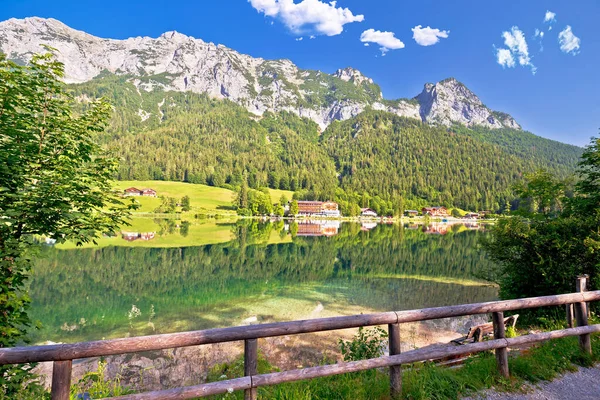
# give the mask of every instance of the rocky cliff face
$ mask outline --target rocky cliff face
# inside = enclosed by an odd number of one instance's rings
[[[493,128],[507,127],[520,129],[519,125],[507,114],[494,112],[485,107],[477,97],[458,81],[450,79],[434,84],[427,84],[421,94],[411,100],[384,100],[378,85],[353,68],[341,69],[332,74],[300,69],[289,60],[266,60],[241,54],[224,46],[206,42],[174,31],[165,33],[157,38],[139,37],[123,40],[103,39],[75,30],[56,20],[35,18],[11,19],[0,23],[0,51],[12,59],[27,62],[33,53],[43,52],[42,43],[56,48],[58,59],[65,64],[65,82],[78,83],[90,81],[104,71],[127,76],[140,90],[191,91],[230,100],[240,104],[256,115],[261,115],[266,111],[289,111],[301,116],[310,118],[324,128],[334,120],[344,120],[357,115],[367,107],[394,113],[401,116],[420,119],[426,123],[449,125],[456,123],[468,125],[481,125]]]
[[[463,84],[453,78],[449,78],[436,84],[427,83],[422,92],[415,98],[419,101],[420,107],[420,114],[423,120],[433,124],[439,124],[448,126],[454,123],[458,123],[469,126],[476,125],[485,126],[491,128],[498,128],[507,127],[517,129],[521,128],[510,115],[492,111],[483,104],[480,99]]]

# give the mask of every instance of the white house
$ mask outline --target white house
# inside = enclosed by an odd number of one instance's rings
[[[373,210],[369,208],[361,208],[361,215],[362,217],[366,217],[373,218],[378,216],[376,212]]]

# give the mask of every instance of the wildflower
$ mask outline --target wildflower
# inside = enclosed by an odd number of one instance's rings
[[[134,318],[141,316],[141,310],[134,304],[133,304],[131,309],[128,313],[128,317],[131,321]]]

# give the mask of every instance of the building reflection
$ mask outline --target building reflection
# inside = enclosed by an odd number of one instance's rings
[[[130,232],[122,231],[121,234],[121,238],[127,241],[131,242],[137,240],[141,240],[146,241],[154,239],[156,235],[156,232],[141,232],[143,233],[136,232]]]
[[[308,220],[306,221],[298,221],[298,227],[297,236],[324,236],[329,237],[337,235],[339,232],[340,225],[340,221],[335,220]]]

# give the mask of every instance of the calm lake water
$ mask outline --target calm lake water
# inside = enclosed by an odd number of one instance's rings
[[[263,223],[253,220],[224,223],[213,221],[184,224],[174,221],[135,220],[133,226],[111,237],[100,240],[99,246],[77,249],[48,247],[38,261],[31,281],[32,317],[42,322],[43,328],[32,335],[35,342],[54,341],[68,342],[298,319],[417,308],[493,300],[497,298],[497,289],[478,278],[490,263],[478,248],[478,240],[486,231],[478,225],[386,225],[327,222],[286,226],[283,222]]]

